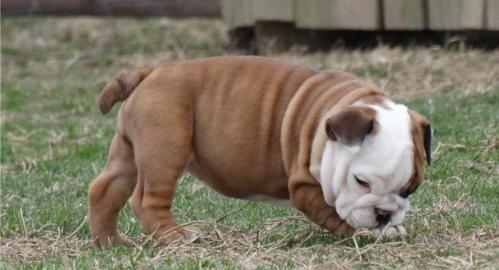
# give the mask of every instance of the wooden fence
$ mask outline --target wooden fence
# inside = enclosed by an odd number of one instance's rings
[[[220,0],[1,0],[1,7],[2,15],[12,16],[35,15],[43,15],[72,16],[81,15],[104,16],[164,16],[181,18],[186,17],[220,17]]]
[[[2,15],[98,15],[127,16],[218,17],[222,14],[224,18],[229,24],[231,28],[246,27],[254,26],[257,21],[275,21],[292,23],[297,29],[359,30],[499,30],[499,0],[1,0],[1,7]]]
[[[337,38],[346,33],[357,38],[362,35],[361,41],[377,40],[376,33],[389,34],[395,33],[397,39],[403,36],[411,38],[420,36],[424,42],[432,38],[440,39],[443,34],[447,40],[448,31],[467,32],[466,40],[475,39],[481,44],[494,48],[499,47],[499,0],[0,0],[2,16],[29,15],[71,15],[122,16],[164,16],[180,18],[187,17],[222,17],[229,24],[231,47],[251,47],[263,52],[269,45],[277,50],[284,50],[294,45],[312,48],[326,48]],[[330,30],[336,34],[326,33]]]
[[[254,26],[258,21],[273,21],[293,23],[296,28],[301,29],[346,30],[444,30],[452,31],[467,30],[499,30],[499,0],[222,0],[222,13],[231,28],[246,27]]]

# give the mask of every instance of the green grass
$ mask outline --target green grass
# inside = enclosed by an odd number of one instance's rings
[[[362,236],[345,239],[330,235],[309,222],[296,210],[223,197],[188,176],[184,176],[177,191],[174,212],[179,222],[198,221],[205,234],[201,243],[177,247],[161,247],[150,241],[127,205],[119,219],[121,230],[134,240],[138,245],[108,249],[96,249],[91,246],[86,221],[87,204],[86,194],[89,183],[104,165],[109,144],[114,132],[116,108],[110,116],[101,116],[96,105],[96,98],[105,82],[116,75],[120,69],[157,63],[161,59],[193,58],[224,54],[225,28],[219,21],[115,20],[113,29],[106,20],[2,19],[1,158],[0,268],[47,269],[69,268],[80,269],[109,268],[188,269],[291,268],[320,267],[371,268],[398,268],[403,267],[426,268],[493,268],[499,266],[499,150],[499,83],[492,78],[499,72],[494,64],[499,57],[497,52],[476,52],[432,51],[423,48],[397,49],[380,48],[373,53],[385,53],[396,69],[374,60],[363,63],[357,59],[372,59],[372,52],[346,51],[299,56],[286,54],[273,56],[312,66],[340,67],[373,79],[378,86],[386,83],[394,96],[430,119],[434,129],[434,164],[426,169],[426,180],[411,200],[412,208],[404,224],[409,233],[406,239],[375,241]],[[468,68],[481,68],[482,78],[462,77],[460,66],[464,58],[470,60]],[[439,59],[429,64],[421,59],[439,53]],[[404,55],[408,55],[416,67],[405,64]],[[430,80],[426,89],[417,83],[422,80]],[[444,64],[435,68],[427,68],[436,62]]]

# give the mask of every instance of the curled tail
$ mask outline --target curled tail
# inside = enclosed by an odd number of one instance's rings
[[[140,83],[143,80],[152,72],[153,68],[141,68],[143,69],[138,69],[127,74],[122,74],[115,79],[111,81],[105,86],[100,95],[99,100],[99,107],[102,113],[104,114],[108,113],[116,102],[125,100],[129,97],[134,90]]]

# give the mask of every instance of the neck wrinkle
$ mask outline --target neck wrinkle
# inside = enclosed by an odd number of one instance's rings
[[[281,128],[281,144],[283,156],[283,162],[285,167],[286,173],[290,176],[301,170],[306,170],[307,174],[311,172],[310,167],[319,163],[320,165],[321,156],[317,160],[316,155],[321,155],[327,139],[325,132],[318,127],[325,125],[325,117],[332,113],[337,107],[342,108],[351,104],[361,97],[368,95],[377,94],[384,95],[381,90],[362,81],[352,74],[340,71],[329,71],[325,72],[320,72],[304,81],[291,100],[287,107]],[[317,148],[322,146],[319,152]]]
[[[319,122],[319,127],[324,127],[327,120],[329,118],[341,110],[351,105],[360,99],[365,98],[363,97],[374,95],[385,96],[383,92],[379,89],[371,85],[366,85],[366,86],[358,88],[352,91],[345,95],[336,103],[334,107],[330,107],[325,113],[321,115]],[[312,145],[310,155],[310,164],[309,169],[311,173],[317,181],[321,182],[320,175],[320,171],[323,153],[326,144],[328,140],[327,134],[320,129],[316,129],[312,141]]]

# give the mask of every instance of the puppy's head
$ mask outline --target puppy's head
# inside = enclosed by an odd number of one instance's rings
[[[338,215],[354,228],[371,228],[384,226],[388,223],[395,225],[401,224],[409,207],[408,196],[416,190],[423,178],[423,167],[425,158],[429,165],[431,161],[431,127],[428,121],[416,112],[408,110],[404,105],[396,104],[389,100],[385,100],[381,103],[371,104],[360,101],[347,108],[336,113],[326,121],[325,130],[329,138],[322,156],[320,180],[325,198],[328,204],[335,207]]]

